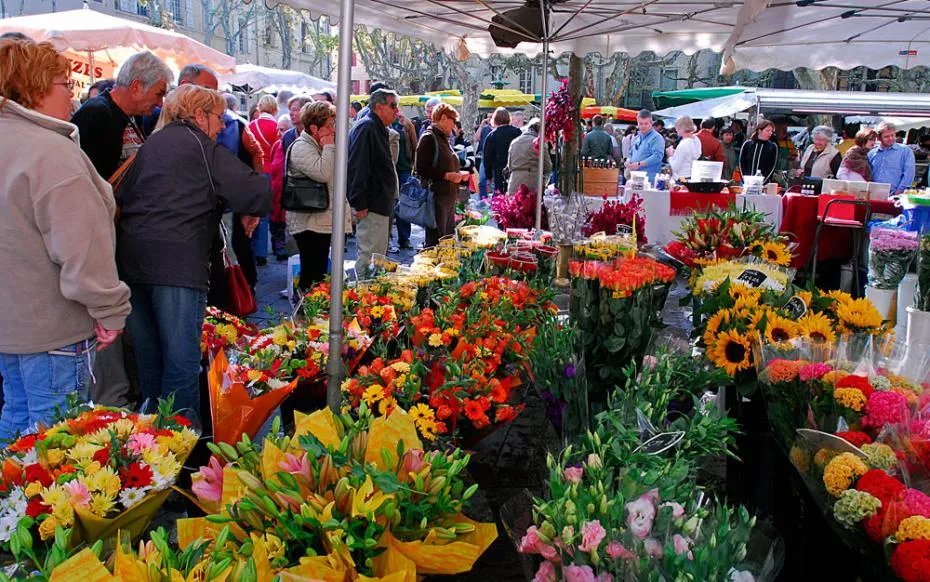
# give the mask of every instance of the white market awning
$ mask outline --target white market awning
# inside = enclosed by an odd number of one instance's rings
[[[298,71],[278,69],[250,64],[241,64],[235,66],[235,72],[218,76],[220,84],[227,84],[239,87],[247,87],[249,92],[254,92],[259,90],[276,91],[285,89],[313,93],[318,93],[325,90],[334,91],[336,87],[335,83]]]
[[[906,68],[930,64],[930,4],[925,0],[772,0],[754,21],[745,25],[724,54],[724,67],[728,72],[743,69],[759,71],[774,67],[783,70],[805,67],[820,69],[831,66],[846,70],[859,66],[877,69],[891,65]]]
[[[105,64],[112,70],[119,67],[129,57],[141,51],[148,50],[157,55],[176,73],[187,64],[195,63],[206,65],[220,74],[233,72],[235,65],[234,58],[180,33],[105,14],[85,7],[81,9],[11,18],[0,19],[0,34],[7,32],[20,32],[37,41],[48,41],[54,44],[58,50],[91,55],[96,63]]]

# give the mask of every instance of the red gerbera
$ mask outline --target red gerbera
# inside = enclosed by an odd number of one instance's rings
[[[476,421],[480,418],[485,416],[484,409],[480,403],[471,399],[467,399],[464,401],[465,413],[466,417],[473,421]]]
[[[171,418],[171,421],[184,427],[190,427],[192,423],[190,420],[183,416],[179,415],[176,415]]]
[[[37,434],[29,434],[18,439],[8,447],[9,451],[16,453],[28,452],[34,448],[37,438]]]
[[[93,454],[92,459],[97,462],[102,466],[108,465],[110,458],[110,452],[108,447],[104,447]]]
[[[39,515],[51,513],[51,507],[43,502],[40,497],[35,497],[29,501],[26,508],[26,514],[34,519],[36,519]]]
[[[53,479],[50,473],[39,464],[33,463],[35,464],[28,465],[25,469],[25,478],[27,482],[32,482],[37,481],[44,487],[48,487],[53,483]]]
[[[911,540],[898,545],[891,557],[891,565],[895,574],[905,582],[930,582],[930,541],[922,540]]]
[[[153,480],[153,473],[150,467],[137,463],[132,463],[127,467],[120,470],[120,477],[123,483],[123,488],[134,488],[147,487],[151,485]]]
[[[496,403],[506,403],[508,399],[508,392],[499,380],[494,379],[491,382],[490,400]]]

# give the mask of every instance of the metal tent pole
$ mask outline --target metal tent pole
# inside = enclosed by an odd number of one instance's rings
[[[546,120],[546,112],[549,48],[548,31],[546,13],[546,2],[540,2],[542,23],[544,32],[541,80],[541,104],[539,135],[538,139],[539,147],[539,156],[537,172],[537,199],[535,225],[537,231],[541,229],[544,188],[546,183],[544,157],[548,155],[548,149],[545,142]]]
[[[338,413],[341,405],[341,385],[343,374],[342,352],[343,336],[343,292],[344,282],[345,206],[347,187],[347,174],[349,119],[348,115],[351,89],[354,0],[341,0],[336,111],[336,136],[335,191],[332,198],[331,284],[329,354],[327,369],[328,374],[327,403],[333,412]]]

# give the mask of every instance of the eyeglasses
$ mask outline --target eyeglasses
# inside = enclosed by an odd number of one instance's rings
[[[62,82],[54,82],[53,85],[58,85],[66,87],[69,91],[73,91],[73,90],[76,85],[76,81],[72,80],[68,80],[70,81]]]
[[[396,110],[398,109],[398,103],[396,102],[389,102],[388,105],[391,109]]]

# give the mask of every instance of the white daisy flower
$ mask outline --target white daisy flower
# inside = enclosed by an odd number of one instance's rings
[[[128,509],[141,501],[145,496],[145,492],[144,488],[126,488],[119,495],[119,501],[124,507]]]
[[[19,520],[14,518],[11,516],[0,518],[0,542],[8,542],[11,538],[13,533],[16,529]]]

